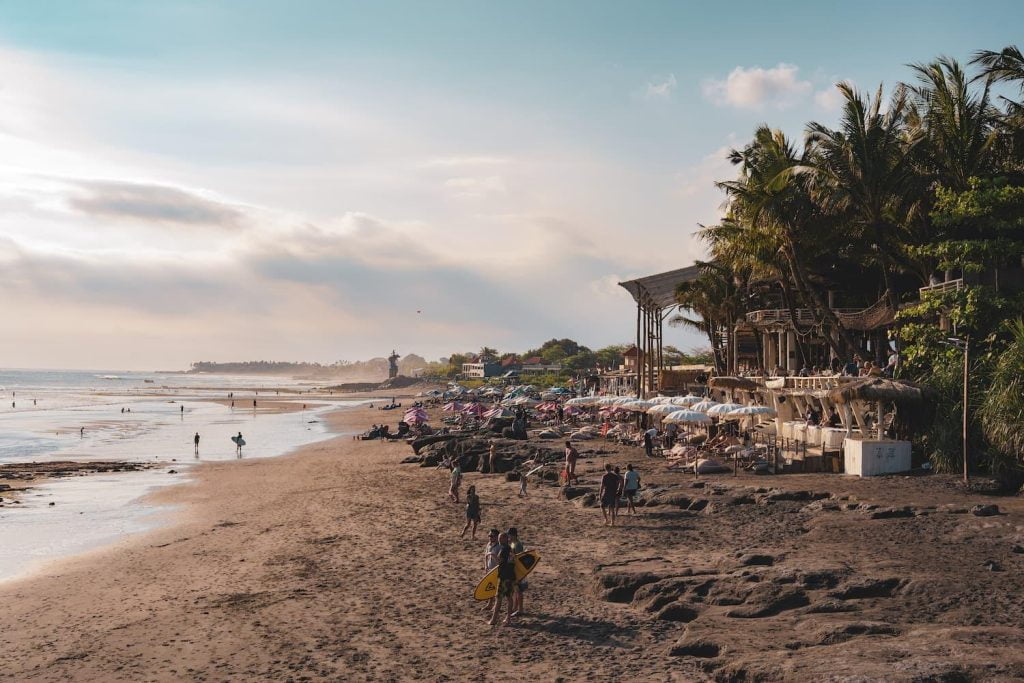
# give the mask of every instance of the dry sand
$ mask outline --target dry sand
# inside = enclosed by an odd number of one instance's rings
[[[0,586],[0,679],[21,681],[478,680],[1009,680],[1024,674],[1024,508],[1020,499],[992,499],[961,493],[940,476],[862,481],[826,475],[709,477],[696,489],[687,475],[666,473],[635,448],[591,458],[583,444],[583,483],[595,484],[604,461],[639,463],[645,483],[664,491],[619,529],[605,528],[598,510],[563,500],[554,486],[534,486],[527,500],[517,498],[518,485],[498,476],[466,475],[484,500],[484,527],[517,525],[526,544],[544,555],[526,595],[526,614],[511,628],[489,627],[481,605],[469,597],[480,574],[484,537],[459,539],[464,509],[445,502],[446,472],[396,463],[410,451],[403,443],[358,442],[344,435],[281,458],[204,464],[195,470],[195,482],[161,491],[156,502],[178,504],[173,525],[55,566],[41,576]],[[377,410],[353,409],[332,416],[336,430],[359,431],[383,417]],[[964,511],[976,503],[998,503],[1004,514],[982,518]],[[800,500],[787,490],[830,494],[822,501]]]

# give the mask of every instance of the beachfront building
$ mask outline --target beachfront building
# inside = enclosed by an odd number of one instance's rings
[[[500,363],[494,362],[481,362],[467,362],[462,364],[462,375],[467,378],[472,378],[477,379],[495,377],[503,373],[503,369]]]

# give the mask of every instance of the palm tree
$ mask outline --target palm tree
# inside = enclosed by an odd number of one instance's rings
[[[908,118],[927,144],[921,145],[921,156],[928,172],[947,188],[962,192],[968,190],[970,178],[985,174],[991,169],[992,150],[995,139],[994,126],[998,113],[990,103],[990,81],[986,80],[980,92],[971,92],[971,81],[958,62],[945,56],[930,63],[911,65],[917,76],[918,86],[906,86],[912,97],[912,106]]]
[[[732,151],[731,160],[740,167],[740,177],[736,180],[716,183],[729,196],[729,208],[734,220],[748,226],[759,235],[761,248],[771,243],[787,269],[790,280],[800,296],[822,326],[833,331],[827,338],[837,355],[848,357],[857,347],[809,276],[804,250],[807,244],[821,244],[826,223],[800,174],[809,162],[806,152],[799,154],[781,131],[762,126],[755,133],[754,141],[741,150]]]
[[[914,155],[921,135],[907,128],[908,92],[905,86],[897,86],[884,110],[881,84],[874,97],[865,97],[849,84],[841,82],[838,87],[845,100],[839,128],[834,130],[814,121],[807,126],[807,139],[812,148],[809,169],[815,198],[828,213],[848,216],[849,226],[869,245],[871,258],[881,269],[886,296],[893,311],[898,309],[898,294],[892,278],[900,263],[907,264],[902,252],[902,239],[906,225],[920,207],[925,183],[914,167]]]
[[[725,337],[723,332],[732,329],[740,312],[740,292],[729,271],[717,264],[700,262],[696,265],[702,266],[702,272],[695,280],[681,283],[677,286],[676,297],[680,309],[691,312],[698,317],[693,317],[678,313],[669,319],[669,324],[675,326],[686,326],[705,334],[711,346],[716,372],[721,374],[729,371],[725,360],[733,354],[726,354],[724,346]]]

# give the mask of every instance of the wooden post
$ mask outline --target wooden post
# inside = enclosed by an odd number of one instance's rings
[[[636,389],[638,398],[642,397],[640,393],[641,377],[641,350],[642,346],[641,335],[641,328],[642,308],[638,298],[637,309],[636,340],[635,346],[636,350],[635,362],[636,366]]]
[[[968,418],[969,412],[969,347],[970,339],[968,334],[964,340],[963,394],[962,438],[963,460],[963,480],[966,485],[969,479],[969,470],[968,466],[969,458],[969,422]]]

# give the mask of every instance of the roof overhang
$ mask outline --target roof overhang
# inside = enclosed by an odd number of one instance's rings
[[[701,275],[702,267],[698,265],[688,267],[619,283],[620,286],[627,290],[638,304],[643,308],[650,310],[662,310],[677,305],[676,298],[676,289],[679,284],[697,279]]]

